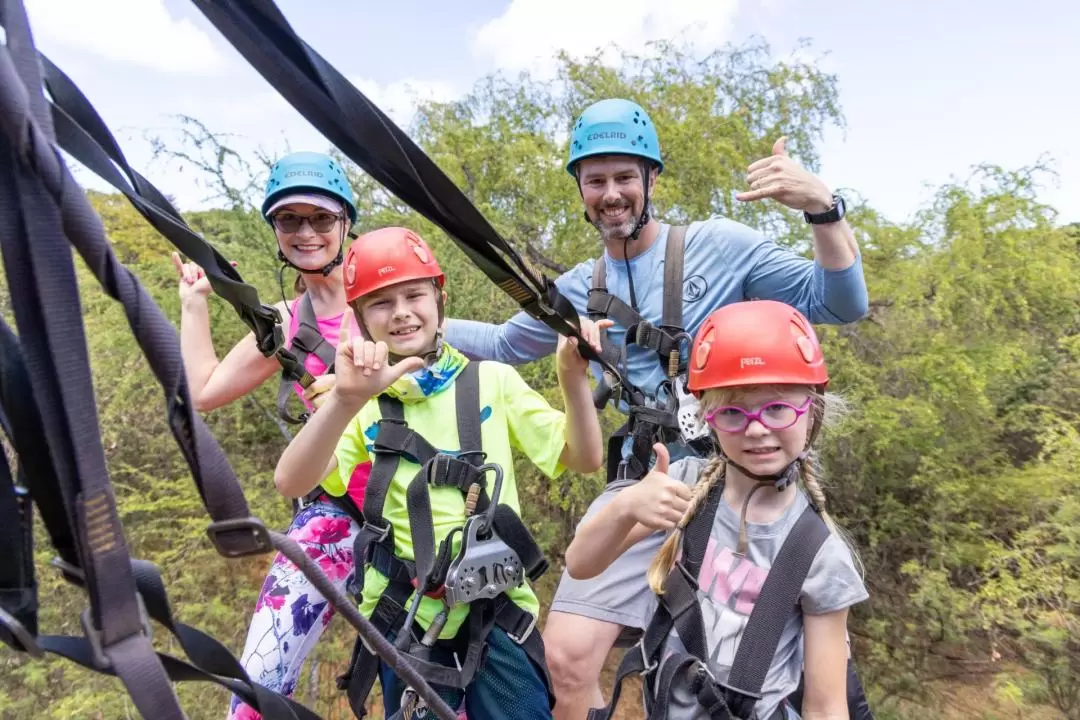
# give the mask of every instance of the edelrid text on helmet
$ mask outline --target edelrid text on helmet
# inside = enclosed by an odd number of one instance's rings
[[[267,182],[261,212],[267,222],[272,222],[267,214],[272,205],[286,195],[312,193],[328,196],[344,204],[349,220],[350,226],[356,222],[357,214],[353,192],[347,177],[339,164],[327,155],[313,152],[298,152],[284,156],[272,166]]]
[[[656,165],[662,173],[663,165],[658,136],[652,120],[640,105],[626,99],[606,99],[594,103],[584,110],[575,124],[571,135],[567,171],[576,177],[575,165],[582,159],[602,155],[622,155],[642,158]]]

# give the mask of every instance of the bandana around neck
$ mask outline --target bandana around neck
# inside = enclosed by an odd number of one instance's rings
[[[405,403],[420,402],[444,390],[451,385],[453,381],[469,361],[460,351],[444,343],[439,359],[431,366],[402,376],[382,393]]]

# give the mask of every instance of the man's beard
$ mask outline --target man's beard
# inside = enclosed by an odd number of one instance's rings
[[[611,225],[604,222],[602,212],[612,206],[600,207],[600,214],[598,219],[592,221],[593,226],[597,229],[605,243],[612,241],[623,241],[630,238],[636,227],[638,219],[637,215],[633,214],[633,209],[629,208],[630,212],[627,221],[616,225]]]

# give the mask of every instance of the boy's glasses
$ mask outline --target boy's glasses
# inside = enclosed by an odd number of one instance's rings
[[[332,230],[340,216],[329,212],[319,212],[308,216],[304,216],[291,212],[281,212],[273,215],[273,222],[276,228],[284,233],[295,233],[299,231],[303,223],[307,222],[316,233],[326,233]]]
[[[804,403],[799,407],[783,401],[775,401],[765,404],[756,411],[752,412],[737,406],[726,406],[718,408],[709,413],[705,417],[706,422],[718,431],[729,433],[739,433],[744,431],[752,421],[756,420],[770,430],[783,430],[795,424],[809,409],[814,397],[808,397]]]

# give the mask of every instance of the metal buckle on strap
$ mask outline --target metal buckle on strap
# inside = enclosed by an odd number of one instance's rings
[[[530,617],[530,621],[523,633],[517,635],[510,631],[506,631],[507,636],[514,642],[519,645],[523,644],[532,634],[536,626],[538,619],[538,614],[524,613]]]
[[[639,676],[643,677],[650,674],[656,670],[659,664],[659,659],[650,664],[649,659],[645,653],[645,636],[637,643],[644,667],[638,674]]]
[[[20,621],[0,607],[0,628],[3,628],[13,639],[18,644],[21,649],[33,657],[38,658],[43,657],[44,653],[37,643],[35,638]]]
[[[83,631],[91,647],[92,662],[98,669],[107,670],[112,667],[112,663],[108,658],[105,652],[105,647],[102,642],[101,631],[94,625],[89,607],[80,614],[80,620]],[[136,597],[141,629],[141,633],[149,639],[152,637],[152,629],[146,607],[141,594],[136,591]]]
[[[392,526],[388,523],[381,528],[365,521],[362,530],[371,533],[375,536],[370,542],[381,543],[386,539],[390,532]]]

